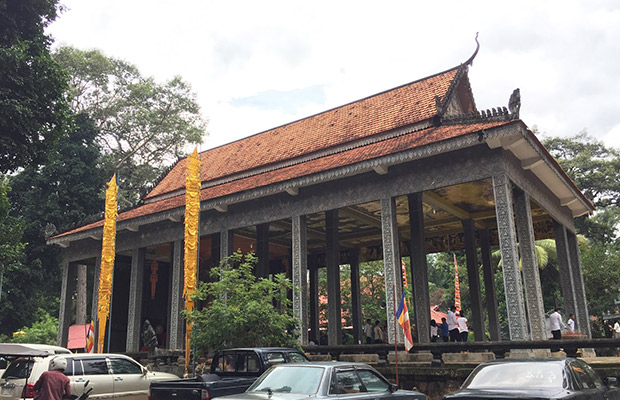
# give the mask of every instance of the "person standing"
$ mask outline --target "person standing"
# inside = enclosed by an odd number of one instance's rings
[[[430,338],[431,342],[435,342],[437,341],[439,336],[438,333],[438,327],[435,320],[431,318],[430,323]]]
[[[50,370],[43,372],[37,381],[34,386],[35,396],[35,400],[61,400],[64,398],[70,398],[71,392],[70,379],[62,373],[66,369],[67,363],[65,357],[56,357],[50,361]]]
[[[371,344],[373,341],[373,327],[371,323],[371,319],[369,317],[366,321],[366,323],[363,328],[364,336],[365,334],[366,342],[367,344]]]
[[[462,309],[460,312],[456,312],[457,322],[457,328],[459,333],[458,336],[458,341],[465,342],[467,341],[468,333],[468,321],[464,316]]]
[[[449,340],[449,331],[447,322],[445,317],[442,317],[442,321],[440,325],[438,326],[440,330],[442,340],[444,341],[442,342],[448,342]]]
[[[454,342],[458,341],[458,334],[459,332],[457,326],[457,322],[455,312],[457,307],[453,306],[452,306],[449,311],[447,315],[447,320],[448,328],[449,332],[450,342]]]
[[[569,317],[566,324],[567,332],[568,333],[575,333],[575,317],[573,313],[569,314]]]
[[[616,321],[613,327],[613,332],[614,338],[620,338],[620,322],[618,321]]]
[[[383,329],[380,323],[381,322],[377,320],[375,323],[374,330],[374,343],[382,343],[384,342],[383,333]]]
[[[554,340],[561,340],[561,331],[565,326],[562,321],[560,308],[555,308],[554,312],[550,316],[550,330]]]

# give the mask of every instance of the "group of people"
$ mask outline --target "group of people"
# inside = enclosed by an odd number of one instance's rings
[[[367,344],[376,343],[387,343],[387,335],[386,328],[377,320],[373,326],[371,323],[371,319],[367,319],[363,329],[364,334]]]
[[[452,306],[447,314],[447,317],[442,317],[440,325],[433,318],[430,322],[430,334],[432,343],[441,340],[444,342],[467,342],[469,331],[469,326],[468,321],[465,317],[462,310],[457,310],[455,306]]]
[[[555,308],[553,313],[549,317],[549,329],[554,340],[559,340],[562,336],[562,330],[569,334],[576,332],[575,318],[574,314],[570,313],[566,324],[563,322],[560,308]]]

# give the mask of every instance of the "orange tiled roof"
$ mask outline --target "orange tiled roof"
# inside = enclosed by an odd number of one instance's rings
[[[331,154],[298,164],[269,171],[260,174],[205,188],[201,190],[201,201],[212,199],[289,180],[298,177],[306,176],[371,159],[408,150],[433,143],[512,123],[521,123],[518,121],[495,121],[456,125],[447,125],[425,129],[358,147],[335,154]],[[185,206],[185,195],[179,195],[173,197],[142,205],[134,209],[119,214],[116,221],[120,222]],[[56,236],[60,237],[103,226],[103,221],[99,221]]]
[[[203,182],[212,180],[308,154],[391,130],[420,122],[431,118],[437,114],[435,97],[444,99],[455,79],[460,67],[452,69],[324,112],[206,151],[201,153],[201,174]],[[185,180],[185,160],[181,160],[145,198],[150,199],[163,194],[183,189]]]

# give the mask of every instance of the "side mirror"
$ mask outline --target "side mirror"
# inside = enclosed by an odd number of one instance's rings
[[[604,379],[606,385],[609,386],[617,386],[618,381],[617,378],[618,377],[608,377]]]
[[[392,393],[393,393],[399,390],[399,387],[395,384],[390,384],[389,390],[391,394]]]

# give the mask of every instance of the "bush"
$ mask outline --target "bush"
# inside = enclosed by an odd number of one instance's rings
[[[243,255],[239,251],[223,261],[220,267],[212,269],[213,282],[201,283],[194,299],[208,301],[204,309],[191,311],[187,316],[194,324],[192,331],[192,342],[199,352],[204,353],[230,347],[287,346],[295,346],[298,342],[297,321],[291,310],[290,301],[287,296],[288,291],[293,290],[292,283],[282,274],[274,275],[270,278],[255,278],[253,271],[258,259],[252,254]]]

